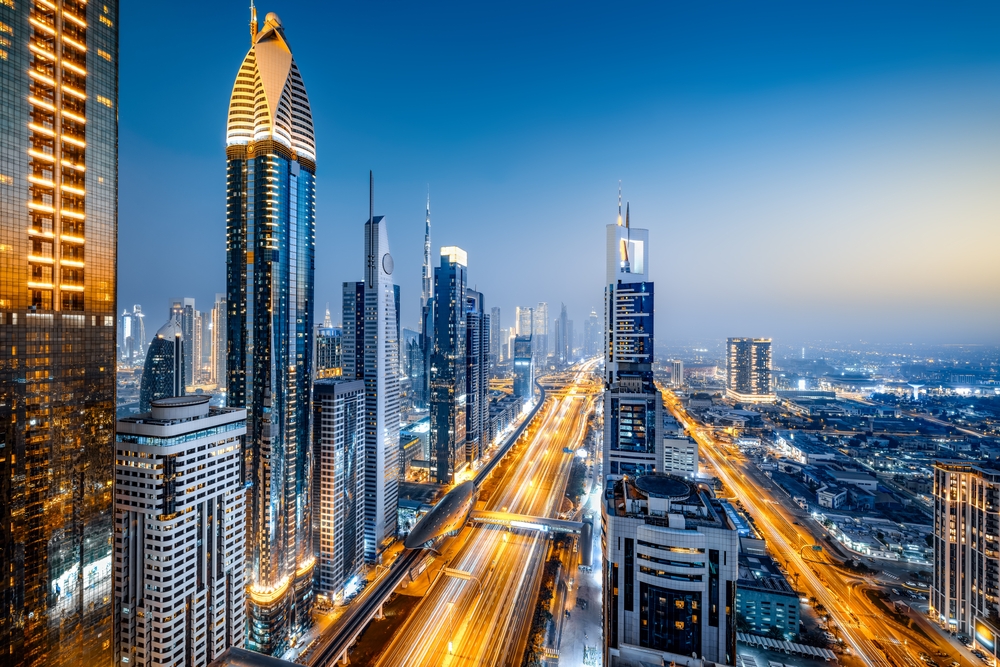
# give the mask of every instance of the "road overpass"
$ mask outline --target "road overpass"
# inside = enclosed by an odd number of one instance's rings
[[[572,533],[579,534],[583,527],[583,522],[555,519],[545,517],[531,516],[499,511],[473,511],[469,517],[470,521],[486,524],[499,525],[513,529],[530,530],[538,532],[555,533]]]

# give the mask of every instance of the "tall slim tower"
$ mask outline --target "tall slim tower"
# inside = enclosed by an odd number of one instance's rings
[[[227,249],[228,405],[247,409],[246,472],[250,483],[247,573],[249,625],[248,646],[262,653],[279,653],[308,621],[312,597],[313,562],[310,509],[311,461],[309,447],[311,415],[316,153],[310,107],[306,90],[277,15],[270,12],[258,32],[255,12],[251,21],[252,43],[237,75],[230,103],[227,131]]]
[[[431,222],[430,215],[429,192],[427,200],[425,228],[424,251],[422,273],[421,314],[433,296],[433,268],[431,264]],[[424,322],[421,316],[421,333],[423,333]]]
[[[366,396],[365,419],[365,555],[368,560],[376,558],[386,540],[395,535],[398,497],[400,406],[399,396],[398,325],[396,310],[396,293],[392,280],[393,264],[384,217],[373,215],[373,179],[370,174],[370,216],[365,225],[365,252],[363,359]]]
[[[111,664],[112,597],[112,480],[115,412],[118,81],[118,1],[24,0],[0,2],[0,80],[5,100],[0,106],[0,344],[0,557],[0,665]]]

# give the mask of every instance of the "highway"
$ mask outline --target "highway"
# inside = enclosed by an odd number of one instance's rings
[[[826,608],[836,632],[864,664],[876,667],[923,667],[918,654],[952,653],[954,649],[943,642],[931,640],[893,622],[865,596],[864,589],[873,587],[872,581],[840,571],[831,562],[825,551],[814,551],[811,546],[821,544],[822,529],[802,512],[784,505],[785,494],[756,470],[752,463],[733,449],[715,441],[710,430],[702,427],[685,412],[671,392],[664,391],[665,405],[697,441],[701,458],[713,467],[721,480],[752,516],[767,542],[769,551],[780,561],[784,561],[789,572],[796,579],[796,587],[814,597]]]
[[[519,664],[524,652],[548,546],[546,536],[526,530],[509,531],[495,526],[469,527],[463,533],[448,567],[469,574],[469,579],[438,575],[424,597],[386,647],[377,664],[385,666],[442,665],[446,666]],[[526,446],[510,455],[516,457],[496,481],[483,509],[535,516],[556,517],[564,494],[573,456],[563,448],[576,449],[586,435],[587,421],[602,386],[588,371],[566,375],[566,385],[549,391],[550,399],[546,402]]]

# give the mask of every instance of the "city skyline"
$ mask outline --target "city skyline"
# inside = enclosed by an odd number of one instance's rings
[[[1000,316],[988,303],[1000,284],[1000,270],[987,253],[997,243],[995,181],[1000,134],[991,120],[1000,104],[995,83],[1000,51],[989,37],[998,23],[995,10],[937,12],[870,9],[862,26],[845,7],[827,16],[815,8],[784,16],[747,16],[734,9],[707,28],[700,10],[644,7],[600,17],[587,5],[569,17],[547,8],[523,26],[517,6],[467,35],[489,9],[401,9],[379,28],[396,40],[388,53],[362,60],[349,26],[369,27],[375,19],[366,8],[347,8],[335,23],[344,64],[322,72],[325,23],[281,4],[269,7],[295,28],[293,43],[311,80],[318,139],[338,152],[317,178],[317,253],[362,242],[354,221],[364,216],[363,178],[370,167],[380,176],[380,208],[394,223],[396,278],[402,289],[402,325],[417,329],[427,185],[435,202],[434,246],[461,245],[476,266],[477,286],[510,319],[517,303],[566,303],[570,317],[580,323],[597,303],[602,285],[584,268],[601,257],[601,226],[612,220],[619,178],[637,221],[671,262],[660,262],[652,278],[662,284],[658,321],[661,341],[762,334],[778,340],[831,338],[950,343],[995,342]],[[137,302],[154,314],[170,296],[185,292],[208,304],[224,282],[224,210],[216,150],[224,142],[213,123],[227,99],[220,94],[238,69],[232,49],[246,42],[246,8],[230,3],[197,10],[201,21],[219,37],[204,53],[179,56],[198,59],[197,75],[186,80],[195,99],[187,123],[167,124],[155,104],[162,93],[135,67],[157,21],[137,7],[123,43],[121,270],[121,309]],[[186,216],[168,220],[183,229],[185,262],[179,271],[165,264],[178,254],[141,250],[148,226],[167,223],[166,213],[145,206],[154,183],[178,168],[190,175]],[[317,265],[316,303],[337,303],[340,284],[353,276],[351,264],[322,262]],[[435,36],[469,49],[470,63],[457,63],[441,47],[428,48],[408,64],[393,56]],[[514,102],[538,94],[544,75],[563,65],[563,50],[577,61],[530,112]],[[392,100],[418,92],[422,105],[385,104],[369,114],[347,101],[384,93]],[[625,55],[591,48],[598,35],[628,26],[630,37]],[[558,249],[528,272],[510,270],[523,262],[527,244]],[[482,75],[461,88],[468,98],[459,105],[446,83],[475,69]],[[175,279],[164,286],[150,266],[171,272]],[[740,20],[752,21],[758,36],[744,37]],[[753,264],[752,290],[744,272]]]

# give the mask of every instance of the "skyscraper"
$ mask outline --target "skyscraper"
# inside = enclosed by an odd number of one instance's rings
[[[152,401],[164,398],[183,396],[185,392],[185,381],[183,361],[183,352],[185,344],[180,324],[173,320],[169,321],[157,331],[148,349],[140,385],[139,413],[149,412]]]
[[[316,149],[307,92],[276,13],[268,13],[259,32],[255,12],[251,22],[251,47],[244,58],[233,87],[227,126],[227,249],[228,405],[247,408],[247,474],[251,485],[247,579],[250,616],[248,646],[263,653],[279,653],[309,619],[313,562],[311,531],[309,438],[311,416]]]
[[[429,369],[431,436],[431,450],[434,457],[434,471],[436,482],[449,485],[467,464],[466,450],[466,326],[465,309],[467,253],[459,247],[448,246],[441,248],[440,266],[435,269],[435,281],[433,309],[433,345]]]
[[[490,341],[490,315],[486,315],[483,293],[470,289],[465,291],[466,360],[466,385],[465,389],[466,413],[466,458],[469,463],[473,463],[479,459],[489,443],[489,393],[490,359],[489,351]]]
[[[211,355],[210,362],[211,376],[210,381],[225,391],[227,387],[227,362],[228,358],[227,343],[227,336],[228,332],[226,294],[220,293],[215,295],[215,300],[212,311],[211,334]]]
[[[426,210],[425,229],[422,272],[421,314],[434,295],[433,286],[433,270],[431,254],[431,223],[430,214],[429,193],[428,193]],[[424,321],[421,317],[421,333],[423,333]]]
[[[0,664],[23,665],[111,664],[111,572],[113,441],[115,413],[118,82],[118,1],[88,3],[84,0],[27,0],[0,2],[0,79],[5,100],[0,105],[0,276],[0,343],[4,349],[0,376]]]
[[[607,225],[607,250],[605,303],[606,323],[605,368],[604,475],[606,480],[624,475],[635,476],[653,472],[662,467],[662,399],[653,382],[653,283],[648,280],[648,230],[631,228],[628,207],[623,226],[619,204],[618,224]]]
[[[186,343],[183,351],[184,381],[190,385],[196,383],[195,371],[197,367],[196,359],[200,358],[200,313],[196,310],[194,298],[187,297],[183,299],[180,320],[181,329]]]
[[[119,361],[126,367],[132,367],[143,362],[146,348],[144,317],[140,305],[133,305],[131,312],[125,308],[119,318],[118,329],[118,343]]]
[[[501,313],[499,307],[492,307],[490,315],[490,344],[489,351],[491,368],[495,369],[503,359],[501,352],[502,340],[500,321]],[[490,370],[492,374],[496,370]]]
[[[535,356],[535,364],[536,368],[543,368],[546,366],[549,349],[549,329],[548,306],[546,302],[539,302],[534,310],[532,315],[533,319],[531,332],[532,340],[533,352]]]
[[[560,315],[556,321],[554,355],[557,366],[565,366],[569,361],[571,357],[571,323],[567,316],[567,312],[565,304],[561,304]]]
[[[115,665],[205,667],[231,646],[243,647],[245,628],[245,499],[247,492],[241,472],[246,410],[209,407],[209,395],[154,400],[150,412],[120,420],[117,425],[114,507],[115,596],[114,645]]]
[[[370,174],[370,216],[365,225],[365,279],[363,285],[363,371],[366,391],[365,468],[365,557],[372,560],[377,557],[386,541],[395,536],[397,521],[398,481],[400,470],[399,447],[400,412],[399,391],[399,323],[396,309],[398,298],[392,279],[394,265],[389,246],[385,217],[373,215],[373,181]],[[348,323],[346,312],[344,326],[347,331]]]
[[[975,636],[980,645],[992,641],[1000,634],[1000,603],[996,597],[1000,585],[1000,559],[996,547],[1000,534],[996,508],[1000,505],[1000,470],[992,463],[957,460],[941,460],[934,463],[934,529],[932,534],[934,550],[934,576],[930,591],[928,615],[946,629]]]
[[[529,307],[515,307],[515,335],[520,336],[532,336],[533,332],[534,319],[533,314],[533,309]]]
[[[727,395],[735,400],[743,402],[760,403],[775,402],[776,396],[773,390],[771,371],[771,338],[729,338],[727,342]]]
[[[529,402],[534,396],[534,357],[532,351],[532,340],[531,335],[519,336],[514,337],[512,354],[513,370],[513,394],[525,403]]]
[[[317,558],[317,591],[332,599],[343,599],[345,584],[362,568],[364,556],[364,524],[365,388],[363,380],[320,379],[314,385],[313,450],[314,473],[313,478],[313,530],[314,548]]]

